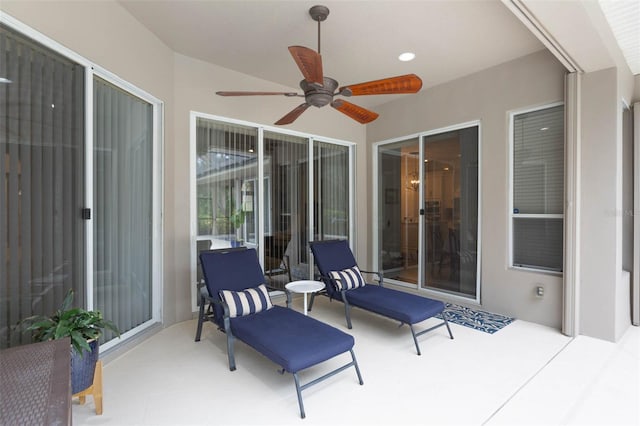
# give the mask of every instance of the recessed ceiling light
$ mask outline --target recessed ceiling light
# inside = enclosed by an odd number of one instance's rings
[[[399,55],[398,59],[401,61],[405,62],[410,61],[414,59],[416,55],[414,53],[410,52],[406,52]]]

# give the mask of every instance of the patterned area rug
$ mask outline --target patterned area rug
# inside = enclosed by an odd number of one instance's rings
[[[448,321],[478,330],[492,334],[503,328],[515,320],[515,318],[513,318],[497,314],[476,310],[453,304],[446,303],[447,320]],[[439,314],[438,317],[442,318]]]

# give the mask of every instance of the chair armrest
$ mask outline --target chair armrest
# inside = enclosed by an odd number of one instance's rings
[[[215,305],[217,305],[223,308],[223,317],[225,332],[230,334],[230,325],[229,321],[230,317],[229,307],[228,307],[227,303],[222,300],[210,296],[208,290],[205,286],[201,286],[200,289],[201,303],[209,302]]]
[[[361,273],[365,273],[377,275],[378,277],[379,284],[382,288],[383,286],[383,276],[382,272],[378,271],[370,271],[360,270]]]
[[[282,291],[282,289],[278,288],[275,287],[269,284],[268,280],[265,279],[265,284],[264,282],[265,287],[269,290],[278,291]]]

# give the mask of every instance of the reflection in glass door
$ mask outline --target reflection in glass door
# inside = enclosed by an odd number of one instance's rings
[[[265,180],[264,195],[265,199],[264,212],[264,269],[271,286],[275,288],[284,288],[285,284],[293,280],[309,278],[307,261],[299,255],[304,247],[307,235],[305,218],[301,205],[308,186],[307,164],[308,160],[308,139],[274,132],[264,131],[264,174]],[[268,186],[265,182],[272,182]]]
[[[419,194],[420,182],[419,178],[420,164],[419,142],[417,138],[393,143],[379,147],[378,160],[380,174],[378,186],[379,192],[379,266],[383,271],[385,277],[399,280],[407,283],[418,284],[419,270]]]
[[[467,128],[424,137],[424,159],[422,163],[423,169],[424,184],[422,188],[424,201],[424,218],[423,235],[425,243],[423,273],[424,271],[423,287],[449,292],[468,297],[476,298],[477,290],[478,190],[478,127]]]

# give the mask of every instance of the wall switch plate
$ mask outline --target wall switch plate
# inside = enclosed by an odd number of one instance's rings
[[[539,297],[543,297],[544,295],[544,287],[540,286],[537,286],[536,289],[536,296]]]

